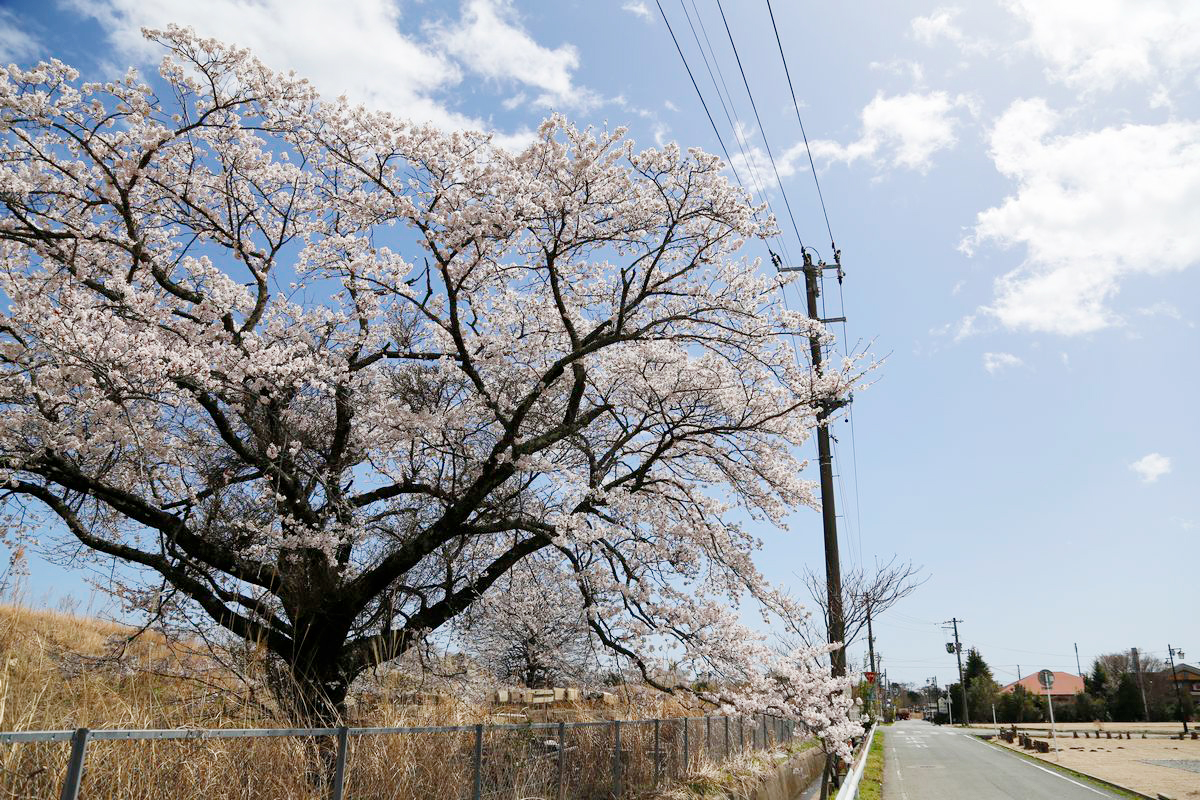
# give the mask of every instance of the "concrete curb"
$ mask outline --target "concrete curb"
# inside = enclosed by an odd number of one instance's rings
[[[1162,800],[1162,794],[1157,797],[1151,796],[1102,778],[1053,762],[1043,760],[1006,746],[1000,744],[982,736],[971,734],[982,742],[998,749],[1029,761],[1033,763],[1058,770],[1102,785],[1146,800]]]

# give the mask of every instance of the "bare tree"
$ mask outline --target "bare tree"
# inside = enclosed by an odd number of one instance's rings
[[[890,560],[869,574],[862,566],[852,568],[842,575],[842,603],[844,622],[844,647],[848,647],[857,640],[867,625],[869,616],[881,614],[926,582],[928,577],[921,574],[922,567],[915,565],[910,561],[898,562],[898,556],[893,556]],[[801,578],[821,615],[819,630],[812,625],[810,618],[788,620],[785,642],[798,640],[809,646],[821,644],[828,629],[829,606],[825,576],[816,574],[807,566]]]

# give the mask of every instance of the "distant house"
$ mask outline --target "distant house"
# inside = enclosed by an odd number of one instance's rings
[[[1053,671],[1054,681],[1049,693],[1053,701],[1065,701],[1073,699],[1075,695],[1085,689],[1084,680],[1077,674]],[[1017,686],[1021,686],[1028,692],[1035,695],[1044,697],[1046,693],[1039,682],[1038,673],[1035,672],[1017,681],[1002,687],[1001,692],[1011,693]]]
[[[1174,675],[1169,667],[1163,671],[1155,674],[1163,680],[1168,690],[1170,699],[1174,699],[1175,684],[1177,684],[1181,693],[1189,694],[1196,704],[1200,706],[1200,671],[1197,667],[1184,663],[1176,663]]]

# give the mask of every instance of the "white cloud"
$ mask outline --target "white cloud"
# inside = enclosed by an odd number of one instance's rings
[[[1030,27],[1028,45],[1047,62],[1050,77],[1082,90],[1109,89],[1126,82],[1146,82],[1183,77],[1200,65],[1200,5],[1193,0],[1095,0],[1091,2],[1076,0],[1006,0],[1008,9]]]
[[[1171,471],[1171,459],[1158,453],[1150,453],[1129,465],[1130,469],[1138,474],[1143,483],[1152,483]]]
[[[521,82],[548,97],[572,98],[581,94],[570,79],[579,57],[568,44],[551,51],[538,45],[513,20],[507,4],[498,0],[472,0],[463,6],[463,17],[448,27],[420,30],[416,23],[405,19],[397,0],[236,0],[154,0],[66,0],[79,12],[98,21],[120,59],[154,65],[162,56],[161,49],[141,38],[141,27],[162,28],[171,23],[194,27],[199,33],[249,48],[270,67],[305,76],[330,97],[345,94],[349,99],[449,129],[489,129],[486,121],[455,109],[443,96],[461,82],[465,70]],[[533,135],[526,129],[496,136],[500,144],[513,147],[528,141]],[[438,37],[447,35],[456,48],[450,53]],[[516,59],[514,48],[524,48]]]
[[[622,5],[621,9],[640,17],[648,21],[652,18],[650,11],[645,2],[638,1],[632,2],[627,2]]]
[[[1142,316],[1153,317],[1164,317],[1175,320],[1180,320],[1184,317],[1178,307],[1171,303],[1163,301],[1159,301],[1149,306],[1143,307],[1136,309],[1136,313]]]
[[[653,125],[653,135],[657,147],[663,148],[667,143],[670,132],[670,127],[660,122]]]
[[[957,141],[955,130],[958,121],[952,114],[953,110],[964,102],[961,98],[956,99],[941,91],[926,93],[913,93],[891,96],[878,95],[861,111],[862,132],[858,140],[843,146],[834,141],[820,140],[812,142],[814,156],[849,163],[861,159],[887,162],[894,166],[924,171],[932,165],[932,156],[939,151],[953,146]]]
[[[1041,99],[1016,101],[997,121],[991,135],[991,155],[998,170],[1015,181],[1016,191],[999,205],[979,213],[974,231],[961,244],[966,253],[988,241],[1004,247],[1024,246],[1027,259],[1018,268],[997,279],[993,304],[983,309],[1007,327],[1071,335],[1092,332],[1121,322],[1119,315],[1108,306],[1124,279],[1136,274],[1157,274],[1181,270],[1200,263],[1200,225],[1196,225],[1195,210],[1200,204],[1200,123],[1172,122],[1156,125],[1127,125],[1066,135],[1052,135],[1063,120]]]
[[[994,352],[987,352],[983,354],[983,365],[986,371],[992,374],[1004,369],[1022,366],[1024,362],[1018,357],[1012,354],[1004,352],[992,353]]]
[[[928,16],[913,18],[910,23],[911,34],[916,41],[929,46],[933,46],[944,40],[954,45],[965,54],[982,54],[992,51],[995,46],[986,39],[968,36],[956,22],[963,10],[958,7],[940,7]]]
[[[912,81],[913,85],[919,87],[924,84],[925,75],[923,65],[915,61],[904,59],[896,59],[885,62],[872,62],[868,65],[870,69],[908,78]]]
[[[943,38],[955,42],[961,40],[964,35],[960,28],[955,24],[955,20],[961,12],[960,8],[953,7],[947,8],[943,6],[927,17],[916,17],[911,22],[911,29],[914,37],[918,42],[928,45],[935,44],[938,40]]]
[[[8,9],[0,8],[0,64],[6,65],[12,62],[30,60],[36,58],[41,49],[37,39],[21,28],[16,15]]]
[[[926,172],[932,165],[932,157],[938,152],[953,146],[957,143],[956,129],[959,121],[954,114],[956,109],[971,106],[966,96],[951,97],[944,91],[887,96],[878,93],[861,112],[862,129],[858,139],[844,145],[832,140],[809,140],[814,159],[827,162],[840,161],[849,165],[860,160],[882,167],[889,166]],[[809,168],[804,143],[799,141],[776,159],[781,177],[787,177]],[[769,172],[770,168],[767,153],[754,145],[746,150],[755,169]],[[746,165],[747,159],[738,154],[732,157],[738,169]]]
[[[436,41],[475,73],[498,81],[513,80],[542,91],[536,102],[549,107],[586,108],[598,102],[597,95],[573,84],[572,72],[579,66],[578,50],[569,44],[552,49],[541,46],[520,26],[510,0],[466,0],[460,20],[454,25],[433,27]]]

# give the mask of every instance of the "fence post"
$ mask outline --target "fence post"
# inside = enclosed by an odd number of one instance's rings
[[[78,728],[74,733],[71,740],[72,748],[66,774],[60,795],[60,800],[77,800],[83,772],[85,752],[89,733],[89,728]]]
[[[711,745],[711,717],[705,714],[705,757],[710,759],[712,750]]]
[[[482,760],[483,728],[483,724],[475,724],[475,737],[473,757],[473,770],[474,776],[472,800],[480,800],[481,796],[482,782]]]
[[[338,728],[337,739],[337,754],[332,787],[331,800],[343,800],[344,794],[344,783],[346,762],[348,746],[348,728],[343,726]]]
[[[566,746],[566,729],[565,722],[560,721],[558,725],[558,787],[557,796],[558,800],[562,800],[565,796],[565,768]]]
[[[614,742],[613,763],[613,783],[612,785],[613,797],[618,800],[622,795],[621,752],[621,747],[620,734],[621,724],[619,720],[613,720],[613,738]]]
[[[730,754],[729,737],[730,733],[729,716],[724,716],[724,755],[727,760]]]
[[[660,720],[656,718],[654,721],[654,778],[653,784],[656,789],[660,779],[661,766],[660,731]]]
[[[692,770],[688,758],[688,724],[689,718],[684,716],[683,721],[683,772],[680,772],[680,775],[685,775]]]

